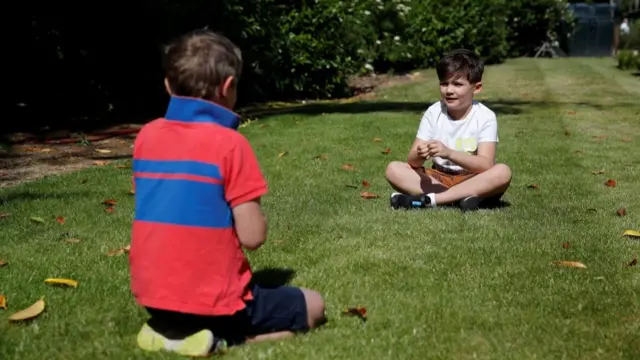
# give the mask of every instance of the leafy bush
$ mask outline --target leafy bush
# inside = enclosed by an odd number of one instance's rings
[[[620,49],[629,49],[640,50],[640,18],[632,24],[631,28],[631,32],[628,34],[620,34]]]
[[[640,69],[640,56],[638,50],[620,50],[617,56],[618,62],[618,68],[622,70],[629,70],[635,67],[636,68]]]

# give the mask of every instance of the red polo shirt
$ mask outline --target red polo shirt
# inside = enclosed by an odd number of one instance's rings
[[[200,99],[172,97],[165,116],[149,123],[142,128],[134,144],[133,167],[136,192],[130,256],[131,288],[137,303],[143,306],[173,311],[205,315],[229,315],[243,309],[252,295],[248,287],[251,277],[251,270],[233,227],[232,207],[267,194],[267,185],[251,147],[247,140],[237,131],[239,116],[223,107]]]

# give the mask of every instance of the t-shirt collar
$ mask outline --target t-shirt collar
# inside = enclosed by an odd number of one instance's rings
[[[171,96],[165,116],[166,120],[178,121],[192,123],[215,123],[233,129],[237,129],[240,121],[240,116],[232,111],[212,102],[197,98],[175,96]]]

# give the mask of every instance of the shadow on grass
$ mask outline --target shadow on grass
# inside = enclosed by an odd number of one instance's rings
[[[256,284],[262,287],[267,288],[273,288],[285,285],[289,283],[295,276],[295,271],[291,269],[285,268],[264,268],[266,269],[261,269],[253,273],[252,281]]]
[[[632,73],[632,76],[639,77],[640,77],[640,71]]]
[[[423,102],[377,101],[372,100],[349,103],[315,103],[278,109],[264,109],[248,110],[242,114],[246,117],[250,117],[262,119],[267,119],[274,116],[289,114],[310,115],[333,114],[337,113],[350,114],[357,114],[377,112],[405,112],[421,114],[436,100]],[[601,104],[586,102],[570,102],[511,100],[503,99],[505,100],[486,100],[480,101],[499,115],[514,115],[521,114],[547,108],[548,109],[560,106],[577,107],[585,107],[597,110],[609,109],[613,107],[638,107],[638,103]]]
[[[75,191],[71,193],[69,191],[62,194],[58,192],[54,192],[28,191],[29,190],[21,191],[16,191],[10,188],[6,188],[5,194],[0,194],[0,206],[11,204],[14,205],[17,203],[26,202],[37,200],[54,199],[58,199],[62,196],[67,197],[72,196],[81,199],[92,195],[90,190]],[[4,190],[1,187],[0,190]]]

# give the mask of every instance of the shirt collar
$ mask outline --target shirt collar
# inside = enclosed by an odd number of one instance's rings
[[[171,96],[165,116],[166,120],[178,121],[192,123],[215,123],[233,129],[237,129],[240,121],[240,116],[232,111],[212,102],[197,98]]]

